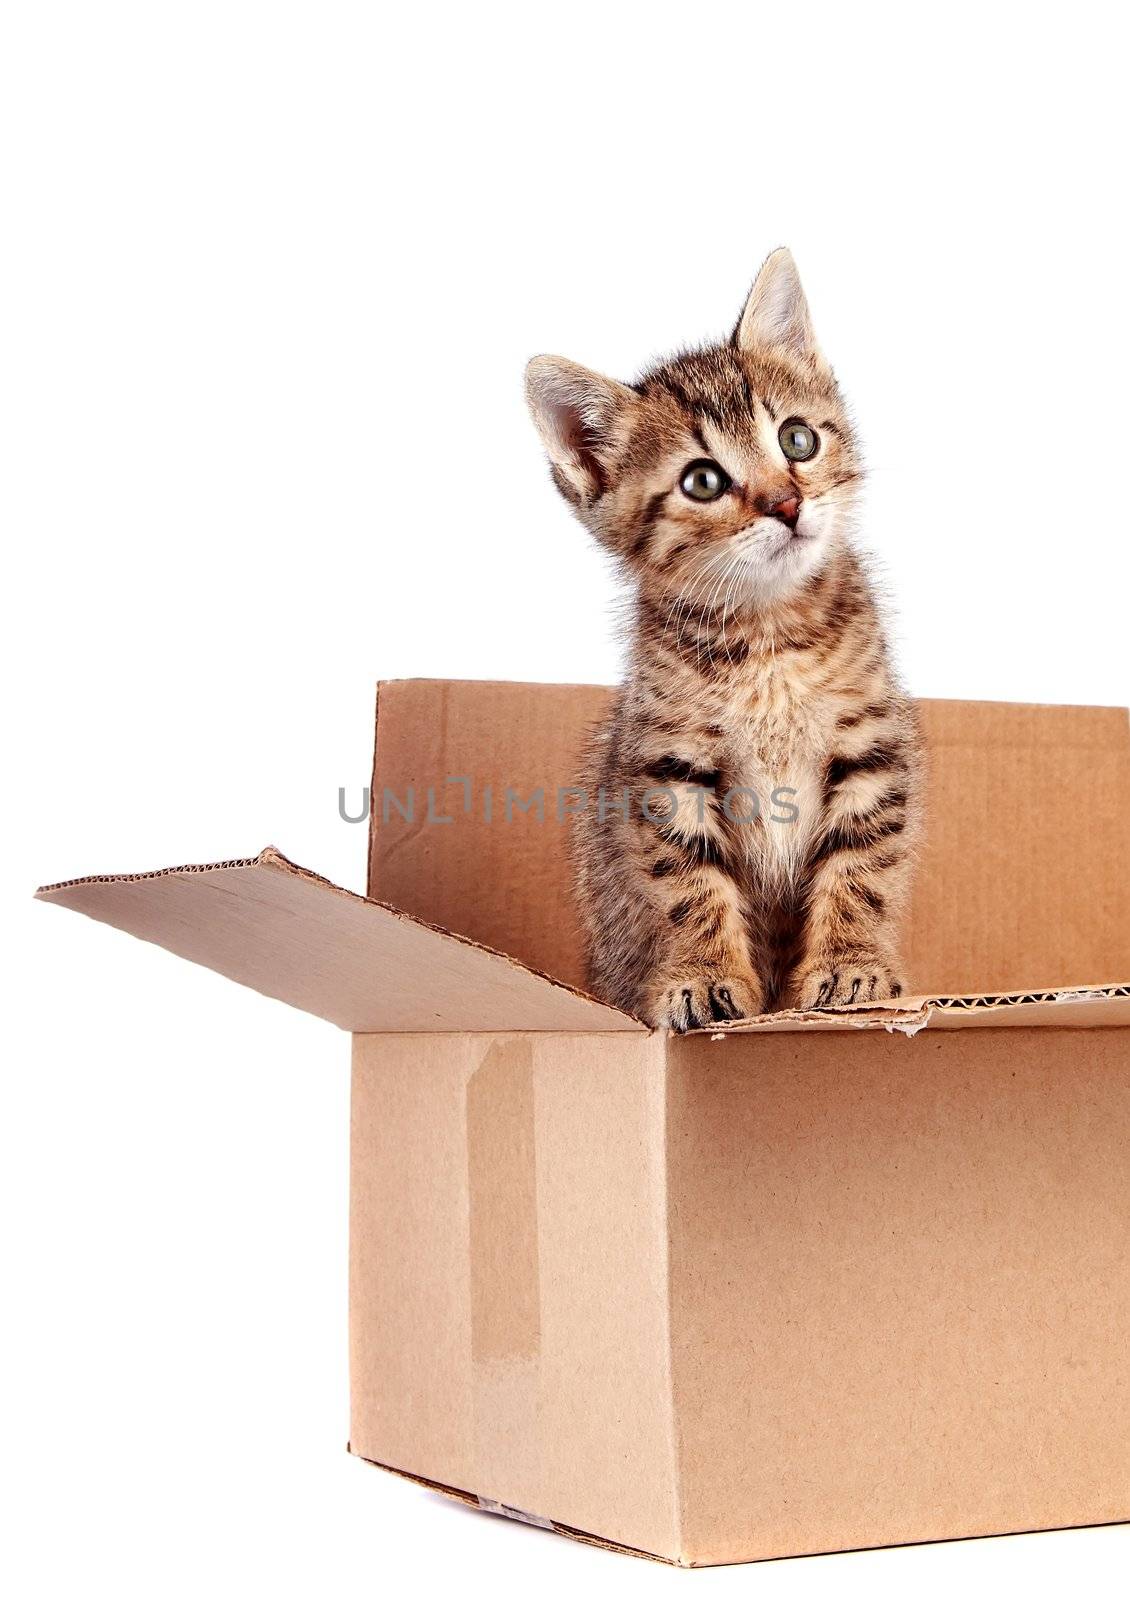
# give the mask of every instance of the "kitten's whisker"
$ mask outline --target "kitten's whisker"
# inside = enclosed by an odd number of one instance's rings
[[[727,594],[727,611],[731,604],[735,597],[743,575],[742,569],[744,564],[744,559],[740,557],[736,559]],[[726,637],[725,623],[726,619],[726,611],[723,616],[722,639],[730,665],[734,664],[732,653]]]
[[[725,573],[726,588],[723,600],[721,619],[721,642],[729,663],[733,666],[733,658],[726,635],[726,623],[735,589],[744,561],[744,553],[740,550],[736,550],[732,554]]]
[[[661,642],[665,642],[672,621],[678,620],[675,639],[675,649],[681,652],[685,627],[691,619],[691,610],[705,586],[712,578],[716,563],[726,558],[727,552],[724,550],[710,554],[701,570],[694,574],[689,588],[681,593],[668,619]],[[699,621],[696,633],[696,663],[701,670],[702,627]],[[703,610],[709,610],[711,602],[709,598]]]
[[[708,610],[715,610],[715,596],[725,587],[721,612],[721,640],[725,647],[725,624],[729,593],[729,582],[732,574],[741,560],[741,555],[727,546],[716,559],[722,560],[722,571],[711,592],[707,605]],[[715,665],[712,646],[708,646],[708,657],[711,667]],[[727,654],[732,664],[732,657],[727,649]]]

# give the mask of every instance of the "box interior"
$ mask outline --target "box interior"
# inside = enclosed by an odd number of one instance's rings
[[[926,700],[921,705],[928,755],[927,831],[904,944],[911,989],[918,995],[954,996],[1117,984],[1130,976],[1130,725],[1126,709]],[[380,685],[372,795],[369,892],[430,921],[465,934],[574,985],[584,985],[583,950],[570,887],[569,818],[557,820],[556,792],[576,782],[585,736],[606,707],[612,690],[586,686],[407,680]],[[545,818],[504,805],[508,787],[524,798],[544,790]],[[414,820],[382,801],[386,789],[402,798],[413,789]],[[451,824],[427,820],[428,789],[436,812],[452,815]],[[486,821],[483,796],[491,791],[492,817]]]
[[[581,746],[611,692],[597,687],[413,680],[380,685],[370,813],[369,897],[350,894],[268,847],[256,858],[70,881],[39,890],[40,897],[82,911],[354,1032],[638,1031],[643,1024],[583,993],[582,943],[572,900],[568,812],[558,815],[557,794],[575,784]],[[924,701],[929,767],[928,827],[904,944],[915,994],[884,1005],[756,1017],[718,1031],[861,1027],[1116,1026],[1130,1019],[1130,878],[1125,869],[1130,837],[1130,725],[1125,709]]]

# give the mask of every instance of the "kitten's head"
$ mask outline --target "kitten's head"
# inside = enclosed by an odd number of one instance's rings
[[[537,356],[527,367],[527,396],[559,489],[597,539],[620,559],[642,588],[706,608],[766,607],[797,594],[825,563],[848,529],[860,477],[860,464],[850,423],[830,368],[816,346],[806,302],[792,257],[782,248],[764,262],[730,343],[675,357],[628,387],[559,357]]]

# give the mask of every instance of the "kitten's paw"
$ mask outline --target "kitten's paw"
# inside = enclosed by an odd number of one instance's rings
[[[804,965],[791,983],[791,1008],[799,1010],[809,1010],[848,1006],[897,998],[903,993],[903,983],[889,958],[881,952],[854,952],[824,955]]]
[[[717,974],[687,974],[661,979],[652,989],[645,1011],[645,1019],[654,1027],[682,1033],[757,1014],[764,1008],[764,997],[759,983],[753,979]]]

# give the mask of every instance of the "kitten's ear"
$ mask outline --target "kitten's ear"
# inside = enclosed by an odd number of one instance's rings
[[[587,504],[603,491],[615,424],[638,400],[633,390],[561,357],[539,356],[530,361],[526,370],[526,398],[548,454],[559,489],[576,505]]]
[[[783,347],[793,356],[821,358],[813,330],[809,310],[794,260],[788,249],[780,248],[771,253],[763,265],[752,288],[733,337],[734,345],[744,349]]]

